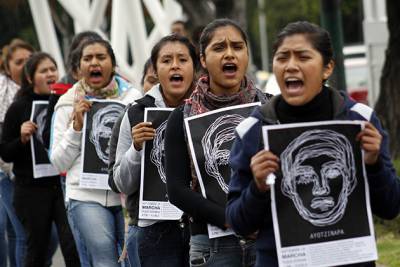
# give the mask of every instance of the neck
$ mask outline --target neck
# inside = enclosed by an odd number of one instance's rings
[[[277,105],[277,111],[278,119],[283,123],[307,122],[329,120],[333,118],[333,109],[332,105],[331,96],[327,88],[323,88],[319,94],[314,97],[311,101],[301,106],[295,106],[289,105],[282,97]]]
[[[166,95],[162,89],[161,92],[165,103],[167,107],[177,107],[183,103],[184,96],[176,96],[167,94]]]
[[[210,90],[214,95],[219,96],[228,96],[233,95],[239,92],[240,88],[240,83],[232,87],[223,87],[217,84],[213,81],[211,77],[209,82],[210,84]]]

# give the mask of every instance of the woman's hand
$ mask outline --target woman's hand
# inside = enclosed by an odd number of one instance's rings
[[[152,122],[143,122],[139,123],[133,127],[131,132],[132,138],[134,141],[134,146],[137,151],[141,151],[143,147],[143,142],[146,141],[151,140],[154,138],[155,134],[155,130],[152,126]]]
[[[358,134],[357,139],[361,142],[361,146],[365,153],[364,154],[364,158],[365,164],[370,165],[374,165],[377,161],[379,157],[381,143],[382,141],[382,136],[372,123],[368,122],[365,123],[365,128]]]
[[[89,101],[85,99],[82,99],[78,101],[80,102],[75,103],[73,113],[73,127],[75,131],[81,131],[83,127],[83,119],[85,112],[89,111],[92,105],[93,104]]]
[[[253,177],[259,191],[261,192],[265,192],[269,190],[270,186],[266,184],[266,180],[268,175],[276,172],[279,168],[279,158],[271,152],[267,150],[262,150],[252,157],[250,166],[252,171]]]
[[[30,121],[25,121],[21,126],[21,141],[24,145],[25,144],[29,141],[32,134],[36,132],[37,128],[37,125],[34,123]]]

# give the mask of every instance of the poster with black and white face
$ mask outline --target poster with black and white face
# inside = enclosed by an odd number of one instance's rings
[[[356,137],[363,127],[363,123],[358,121],[331,121],[327,122],[319,122],[263,126],[263,137],[266,149],[280,158],[280,168],[275,174],[275,183],[271,188],[271,203],[276,243],[278,252],[279,266],[333,266],[377,260],[377,254],[370,205],[368,185],[365,173],[363,155],[360,144]]]
[[[230,176],[229,158],[230,150],[235,138],[235,129],[241,121],[248,117],[256,106],[260,105],[260,103],[252,103],[248,104],[233,106],[216,110],[190,117],[185,119],[185,125],[189,143],[190,150],[201,190],[204,197],[225,208]],[[208,225],[208,233],[210,238],[214,238],[234,234],[231,230],[225,231],[213,225]]]
[[[31,113],[30,120],[37,125],[37,129],[35,133],[31,136],[30,141],[32,157],[33,170],[33,174],[34,178],[39,178],[53,176],[60,174],[50,162],[47,151],[43,143],[43,132],[45,125],[46,117],[47,113],[48,101],[33,101]]]
[[[82,138],[82,173],[79,186],[83,188],[98,189],[105,189],[109,190],[108,181],[109,148],[109,143],[113,127],[116,121],[123,111],[125,106],[121,102],[113,100],[99,100],[91,99],[92,105],[89,111],[85,113]]]
[[[145,108],[144,121],[152,123],[152,126],[155,130],[155,138],[151,141],[146,141],[143,146],[141,162],[141,180],[140,189],[139,212],[139,219],[164,220],[177,220],[181,218],[183,212],[169,202],[166,187],[166,176],[164,166],[165,153],[164,150],[164,136],[168,118],[173,109],[171,108]]]

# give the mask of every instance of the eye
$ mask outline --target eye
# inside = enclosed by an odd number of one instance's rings
[[[309,166],[303,166],[298,169],[296,174],[295,176],[295,180],[296,184],[306,184],[304,185],[311,183],[315,180],[316,175],[313,168]]]
[[[217,45],[213,47],[213,50],[217,52],[223,51],[224,50],[224,46],[222,45]]]
[[[236,50],[242,50],[244,47],[244,45],[240,44],[236,44],[238,45],[234,45],[233,48]]]
[[[329,179],[333,179],[337,178],[342,175],[341,174],[340,170],[339,170],[336,168],[329,168],[325,170],[324,171],[325,177],[327,177]]]
[[[167,64],[171,62],[171,60],[167,58],[165,58],[161,60],[161,63]]]

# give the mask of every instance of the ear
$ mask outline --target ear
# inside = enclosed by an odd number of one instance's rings
[[[33,84],[32,79],[28,76],[27,77],[27,81],[30,83],[28,84]]]
[[[203,68],[206,69],[206,66],[205,57],[202,53],[200,56],[200,62]]]
[[[334,67],[335,65],[333,60],[332,60],[324,67],[323,74],[323,80],[327,80],[331,75],[333,73]]]

